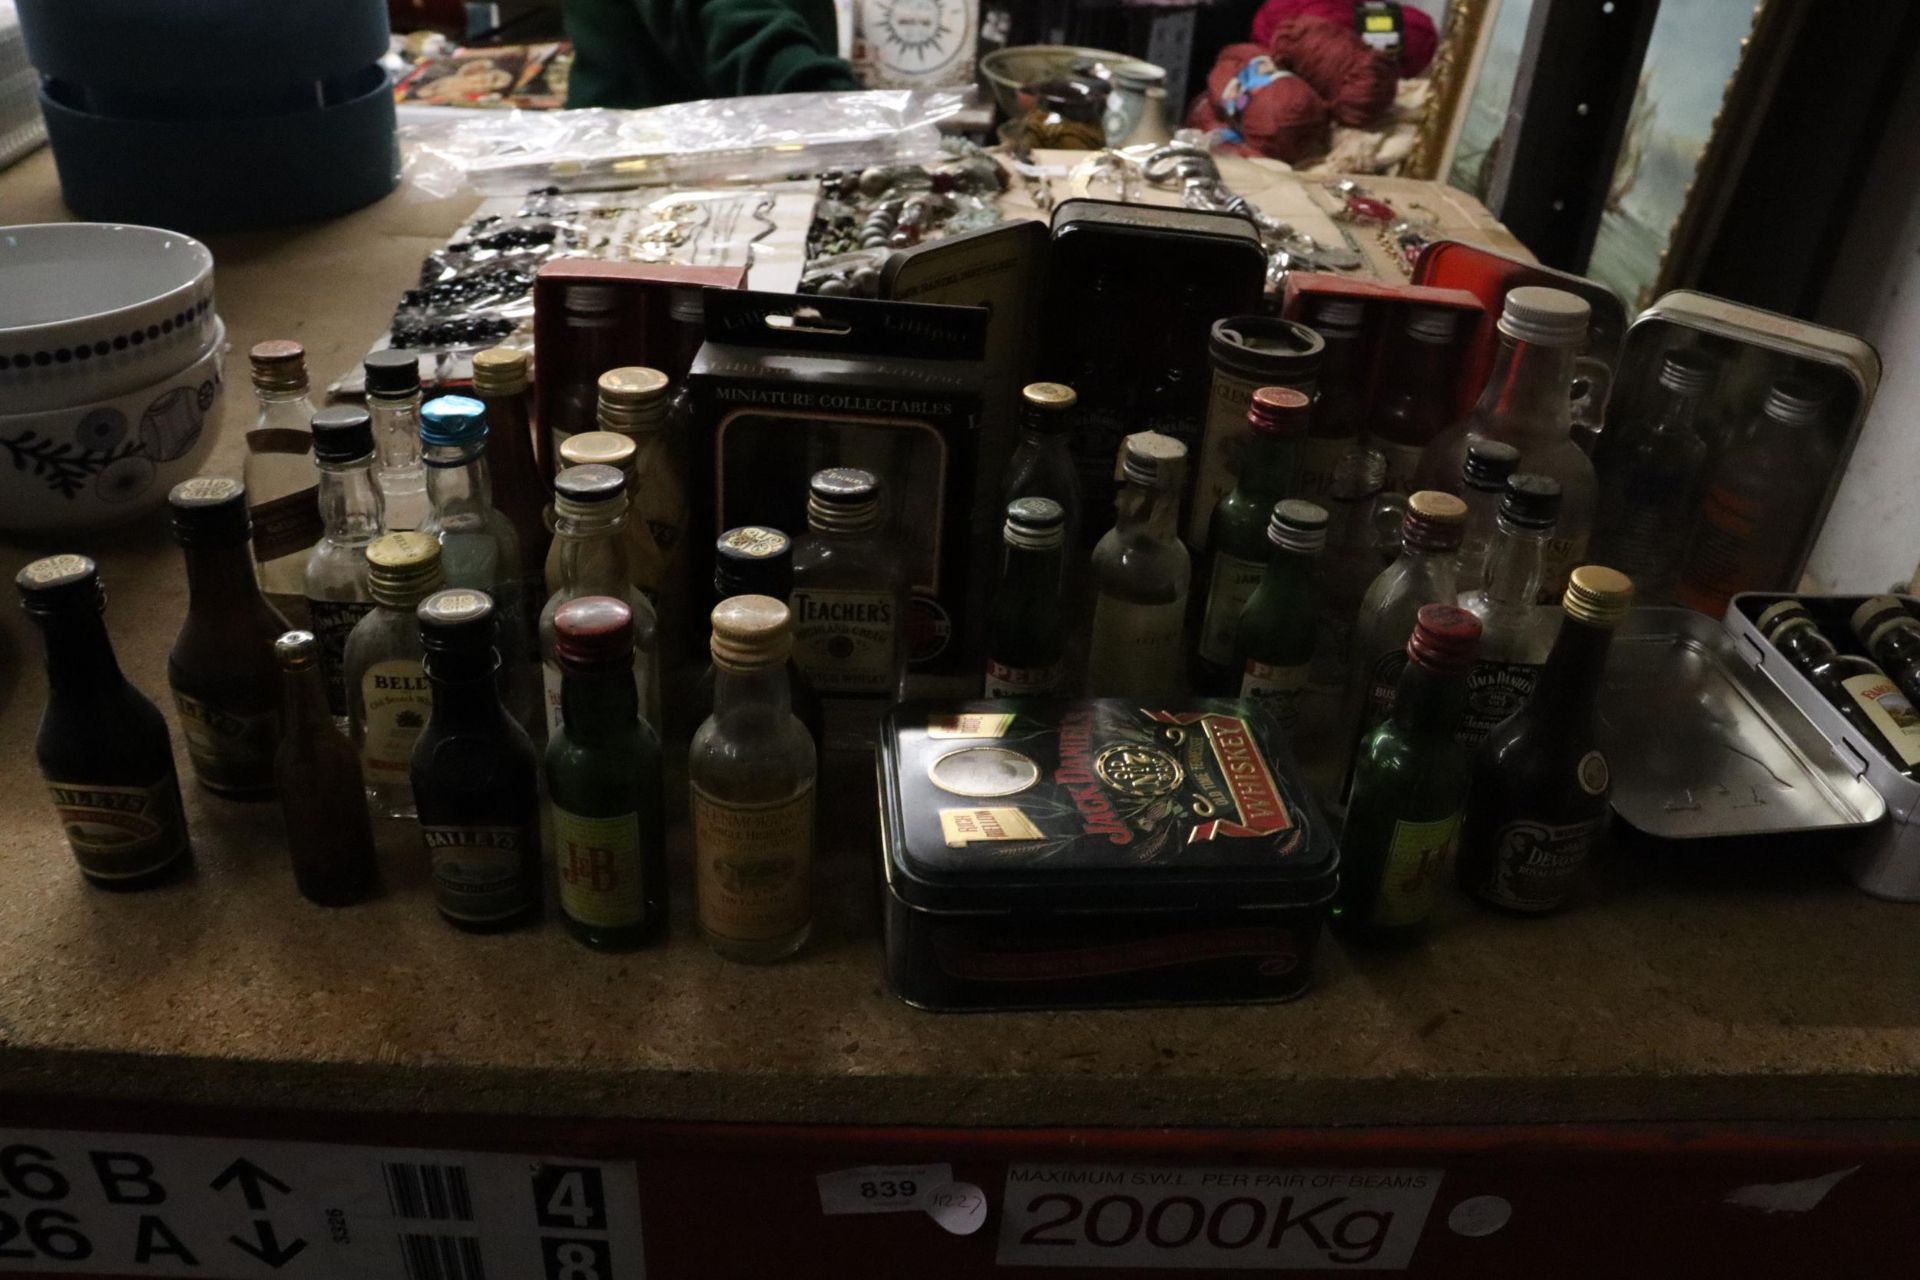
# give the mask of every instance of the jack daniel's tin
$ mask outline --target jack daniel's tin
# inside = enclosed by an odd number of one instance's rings
[[[1077,702],[993,701],[897,706],[883,731],[879,758],[883,854],[888,889],[885,928],[888,975],[895,992],[916,1006],[940,1010],[1276,1001],[1304,992],[1338,875],[1336,841],[1299,780],[1277,723],[1247,703],[1200,701],[1150,708],[1119,699]]]

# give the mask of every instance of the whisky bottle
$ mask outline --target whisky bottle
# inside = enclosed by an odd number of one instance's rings
[[[787,607],[770,597],[748,595],[727,599],[712,612],[710,649],[717,676],[714,712],[694,734],[689,759],[696,912],[701,930],[716,953],[730,960],[762,964],[790,956],[804,945],[811,931],[816,756],[813,742],[790,708],[785,669],[790,643]]]
[[[542,458],[543,468],[549,477],[555,473],[561,447],[570,436],[596,429],[599,376],[618,364],[619,298],[611,285],[591,283],[566,284],[562,298],[564,339],[558,348],[560,367],[542,371],[542,378],[552,378],[559,391],[550,396],[555,421],[539,423],[547,436]]]
[[[274,759],[279,733],[280,690],[272,644],[288,628],[285,618],[263,597],[247,550],[250,528],[246,491],[240,482],[220,477],[196,477],[177,484],[169,494],[173,536],[185,553],[189,592],[188,611],[168,659],[169,679],[195,775],[208,790],[236,799],[266,799],[274,794]]]
[[[555,480],[555,549],[558,556],[557,580],[538,617],[538,635],[542,662],[546,729],[549,737],[560,728],[562,716],[562,668],[557,647],[556,616],[567,603],[585,597],[613,597],[627,606],[629,621],[629,667],[642,717],[658,737],[660,684],[658,627],[652,605],[631,584],[622,531],[630,518],[624,475],[610,466],[590,465],[563,469]],[[570,438],[569,447],[592,432]]]
[[[346,641],[357,624],[373,607],[365,548],[382,532],[382,498],[374,477],[374,444],[368,412],[356,406],[333,406],[315,413],[312,424],[320,483],[319,501],[326,533],[310,554],[304,575],[308,623],[319,644],[320,668],[331,713],[341,727],[349,724],[349,702],[344,661]]]
[[[1454,385],[1454,337],[1460,313],[1449,308],[1409,307],[1401,332],[1390,338],[1380,363],[1382,383],[1371,420],[1370,438],[1387,460],[1386,489],[1392,493],[1409,493],[1424,448],[1447,426],[1455,408],[1450,396]]]
[[[1390,716],[1361,742],[1341,845],[1341,881],[1334,917],[1343,932],[1371,942],[1407,942],[1424,934],[1437,887],[1455,850],[1471,777],[1469,753],[1456,739],[1466,700],[1466,679],[1482,629],[1473,615],[1453,605],[1429,604],[1420,608],[1396,687]]]
[[[685,486],[667,432],[670,384],[666,374],[644,366],[609,369],[600,376],[597,429],[622,435],[634,441],[633,484],[629,497],[633,561],[629,566],[634,585],[658,607],[674,570],[686,526],[687,506]]]
[[[1698,502],[1698,490],[1709,447],[1697,429],[1702,407],[1714,384],[1714,365],[1704,352],[1684,349],[1666,352],[1658,375],[1662,401],[1652,415],[1617,424],[1600,438],[1596,460],[1600,486],[1594,538],[1594,558],[1630,575],[1643,603],[1664,603],[1669,596]]]
[[[377,453],[373,474],[382,497],[384,533],[417,530],[430,511],[420,440],[422,396],[417,353],[410,350],[387,348],[372,353],[362,362],[367,404]]]
[[[1755,620],[1760,631],[1870,743],[1874,744],[1896,768],[1911,775],[1920,775],[1920,715],[1898,685],[1873,660],[1853,654],[1841,654],[1821,631],[1814,619],[1797,600],[1789,599],[1770,604]]]
[[[1916,619],[1899,599],[1892,596],[1876,596],[1867,600],[1852,613],[1851,624],[1856,635],[1874,658],[1910,700],[1920,699],[1920,619]]]
[[[1533,694],[1523,709],[1496,728],[1477,749],[1457,865],[1459,884],[1482,904],[1518,913],[1535,914],[1556,910],[1566,902],[1608,818],[1610,767],[1598,744],[1596,705],[1612,635],[1629,612],[1634,586],[1624,574],[1591,564],[1573,571],[1564,597],[1562,626]]]
[[[1036,497],[1054,501],[1062,510],[1067,548],[1081,547],[1082,508],[1078,475],[1070,450],[1074,408],[1079,400],[1073,388],[1060,383],[1038,382],[1027,385],[1022,392],[1019,441],[1008,465],[1002,497],[1007,504],[1019,498]]]
[[[576,466],[595,465],[609,466],[621,472],[626,482],[626,493],[631,494],[636,486],[633,465],[636,449],[632,439],[612,432],[590,431],[571,435],[559,451],[558,470]],[[543,588],[539,596],[543,601],[557,589],[559,578],[559,550],[556,542],[550,540],[543,570]],[[632,565],[635,554],[630,536],[631,522],[623,522],[620,537],[627,548],[626,563]],[[553,503],[549,501],[542,521],[550,530],[558,518]]]
[[[1328,513],[1312,503],[1290,498],[1274,505],[1266,534],[1271,550],[1259,584],[1242,613],[1235,632],[1234,662],[1240,673],[1239,685],[1229,695],[1268,706],[1291,739],[1295,735],[1299,714],[1299,699],[1309,682],[1316,643],[1316,615],[1313,598],[1312,569],[1326,542]]]
[[[791,597],[793,581],[793,549],[791,540],[781,531],[761,526],[745,526],[725,532],[716,542],[711,608],[734,596],[761,595],[784,601]],[[820,699],[790,654],[786,666],[791,706],[819,749],[823,745],[824,723]],[[712,713],[717,672],[710,660],[705,666],[686,705],[683,727],[675,731],[684,740]]]
[[[1457,560],[1457,580],[1463,591],[1473,591],[1483,584],[1488,549],[1492,543],[1497,515],[1508,478],[1518,469],[1519,451],[1511,445],[1488,439],[1477,439],[1469,443],[1461,478],[1461,495],[1468,508]]]
[[[1316,583],[1317,636],[1313,687],[1336,696],[1345,688],[1353,656],[1360,605],[1371,585],[1390,560],[1381,545],[1377,526],[1385,473],[1385,460],[1377,450],[1357,445],[1336,462],[1325,505],[1329,518],[1327,538]]]
[[[1182,682],[1183,633],[1190,581],[1190,559],[1176,532],[1186,448],[1179,440],[1156,432],[1138,432],[1124,438],[1123,457],[1124,486],[1116,497],[1117,523],[1100,539],[1093,556],[1095,599],[1087,679],[1088,695],[1154,699],[1177,696]]]
[[[510,927],[532,917],[538,909],[541,862],[537,760],[527,733],[502,704],[494,678],[499,626],[493,602],[484,591],[450,587],[425,598],[416,610],[432,699],[432,716],[414,746],[410,772],[423,842],[431,865],[435,903],[444,919],[465,930],[486,931]]]
[[[999,587],[993,595],[987,624],[986,657],[983,692],[986,697],[1051,697],[1059,691],[1065,645],[1064,566],[1067,532],[1066,514],[1059,503],[1048,497],[1028,496],[1009,501],[1003,530],[1005,561]]]
[[[30,562],[15,578],[26,613],[43,631],[50,694],[36,734],[35,753],[67,842],[83,875],[94,884],[113,889],[138,889],[162,882],[190,864],[190,849],[168,729],[159,709],[123,677],[103,621],[105,601],[94,562],[83,555],[59,554]]]
[[[284,730],[275,761],[275,774],[296,885],[301,895],[321,906],[343,906],[359,901],[368,895],[375,879],[376,851],[357,750],[334,722],[328,706],[320,657],[323,648],[314,633],[295,629],[275,641],[275,655],[282,673]]]
[[[824,702],[828,749],[870,750],[880,717],[899,696],[906,660],[903,629],[908,601],[907,572],[898,550],[883,541],[879,483],[870,472],[854,468],[830,468],[816,473],[809,484],[808,531],[794,547],[790,645],[796,661]]]
[[[1357,299],[1331,297],[1318,299],[1306,323],[1319,334],[1324,344],[1308,436],[1300,445],[1295,477],[1287,496],[1329,506],[1337,466],[1358,444],[1365,424],[1371,348],[1361,339],[1365,308]]]
[[[1243,609],[1263,578],[1270,556],[1269,530],[1273,510],[1291,484],[1298,444],[1307,433],[1311,402],[1305,393],[1286,387],[1257,388],[1250,399],[1248,417],[1251,433],[1245,443],[1234,487],[1215,506],[1209,522],[1206,549],[1208,583],[1193,672],[1195,691],[1212,696],[1234,697],[1243,673],[1234,664],[1234,646]]]
[[[525,577],[521,586],[530,622],[536,614],[530,602],[544,600],[547,594],[540,576],[550,548],[551,534],[545,515],[550,496],[548,482],[535,455],[531,419],[527,352],[503,347],[480,351],[473,356],[473,396],[483,404],[489,430],[487,454],[491,470],[494,505],[512,525],[519,541]]]
[[[259,343],[250,350],[252,381],[258,407],[256,425],[247,432],[243,475],[252,523],[252,555],[258,566],[260,583],[270,602],[286,616],[299,618],[304,608],[304,571],[308,552],[325,532],[318,505],[318,479],[314,464],[310,422],[313,414],[304,349],[298,342],[279,340]]]
[[[359,751],[368,801],[375,813],[391,818],[412,818],[415,812],[410,776],[413,747],[430,716],[432,703],[414,609],[443,585],[440,545],[427,533],[387,534],[368,545],[369,592],[376,607],[356,625],[343,651],[351,736]]]
[[[588,947],[610,951],[632,950],[657,939],[666,931],[668,905],[660,741],[640,716],[634,678],[634,618],[627,604],[611,596],[586,596],[566,602],[551,620],[561,677],[562,723],[549,739],[544,762],[552,825],[559,900],[569,932]]]
[[[1458,732],[1462,745],[1477,747],[1496,726],[1521,709],[1531,694],[1557,634],[1561,611],[1535,602],[1561,500],[1559,485],[1549,477],[1521,474],[1509,478],[1498,518],[1498,528],[1482,588],[1461,594],[1460,603],[1478,618],[1482,631],[1479,654],[1467,679],[1467,709]]]

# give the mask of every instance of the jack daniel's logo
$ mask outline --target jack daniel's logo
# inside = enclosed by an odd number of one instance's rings
[[[1071,798],[1083,819],[1083,829],[1088,835],[1103,834],[1113,845],[1131,844],[1134,833],[1116,814],[1111,800],[1102,788],[1095,773],[1092,746],[1093,717],[1091,711],[1077,710],[1062,718],[1059,733],[1059,765],[1054,779]]]

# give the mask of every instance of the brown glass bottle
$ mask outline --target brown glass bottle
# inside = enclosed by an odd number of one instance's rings
[[[185,551],[189,589],[189,609],[168,659],[169,679],[195,775],[206,789],[237,799],[266,799],[274,794],[274,758],[279,735],[280,687],[272,645],[289,627],[284,617],[265,600],[256,581],[249,551],[250,520],[245,489],[239,481],[217,477],[197,477],[177,484],[169,494],[174,539]]]
[[[1910,701],[1920,701],[1920,618],[1916,618],[1897,597],[1877,596],[1869,599],[1856,609],[1850,619],[1853,630],[1883,670],[1898,686]]]
[[[376,861],[375,847],[357,749],[335,724],[326,697],[319,642],[311,631],[291,630],[280,637],[273,649],[283,676],[283,731],[274,767],[296,885],[303,896],[321,906],[346,906],[365,898],[373,885]]]
[[[518,535],[525,577],[524,598],[530,602],[546,598],[540,578],[553,534],[544,517],[550,496],[546,479],[535,456],[531,419],[527,353],[509,348],[495,348],[478,352],[473,359],[473,394],[485,405],[489,434],[487,456],[491,465],[494,507],[508,518]],[[528,608],[529,624],[537,622],[538,609]]]
[[[104,625],[104,597],[92,559],[65,553],[31,562],[15,578],[25,610],[44,632],[50,695],[35,740],[36,756],[73,855],[88,881],[109,889],[139,889],[164,881],[190,864],[190,849],[167,725],[158,708],[123,677]]]

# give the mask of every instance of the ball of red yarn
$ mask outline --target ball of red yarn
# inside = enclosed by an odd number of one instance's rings
[[[1351,29],[1354,24],[1354,7],[1350,0],[1267,0],[1253,19],[1252,40],[1270,47],[1275,31],[1287,20],[1303,16],[1321,17]],[[1398,70],[1402,77],[1418,76],[1428,68],[1437,50],[1438,32],[1433,20],[1428,14],[1409,3],[1403,6],[1402,41]]]
[[[1231,128],[1239,133],[1245,150],[1292,163],[1324,153],[1330,142],[1330,116],[1327,104],[1300,75],[1283,73],[1260,46],[1244,42],[1223,49],[1208,77],[1209,92],[1204,100],[1196,100],[1189,112],[1188,123],[1197,128]]]
[[[1321,18],[1308,16],[1290,19],[1276,28],[1270,48],[1276,64],[1296,73],[1330,104],[1334,118],[1345,125],[1363,126],[1374,122],[1392,106],[1398,79],[1392,59],[1369,48],[1351,28]]]

